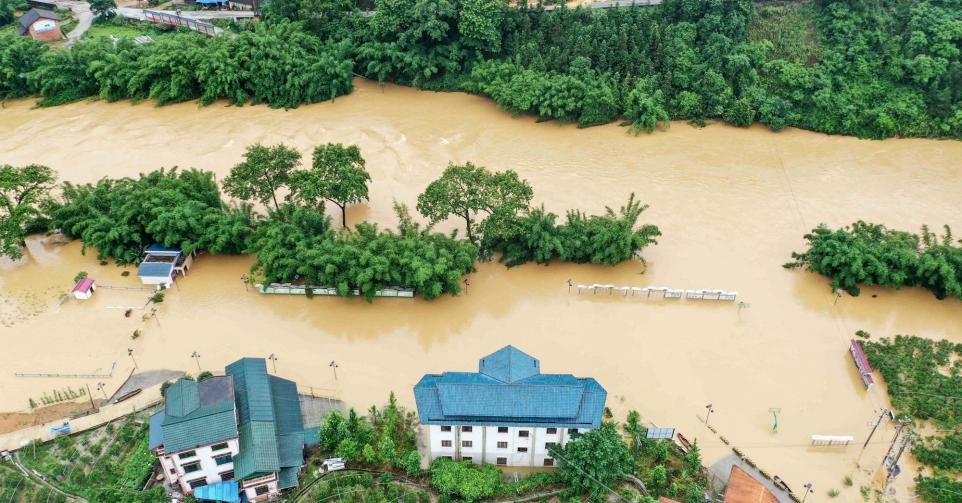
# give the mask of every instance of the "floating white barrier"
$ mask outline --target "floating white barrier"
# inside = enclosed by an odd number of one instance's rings
[[[648,298],[656,298],[675,299],[686,298],[692,300],[713,300],[734,302],[737,298],[739,292],[714,289],[686,290],[657,286],[641,287],[594,283],[589,285],[581,284],[576,285],[579,294],[583,290],[591,289],[596,294],[598,289],[607,290],[610,296],[615,291],[620,292],[624,296],[628,296],[628,292],[631,292],[631,296],[644,295]]]

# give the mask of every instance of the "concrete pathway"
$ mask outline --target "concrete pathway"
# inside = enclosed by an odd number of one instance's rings
[[[66,35],[67,39],[66,45],[70,46],[77,42],[90,28],[95,17],[90,8],[90,4],[84,1],[76,0],[54,0],[58,8],[70,10],[75,14],[79,22],[77,26]]]
[[[146,389],[135,397],[121,403],[102,406],[99,411],[93,414],[73,419],[64,418],[31,427],[0,435],[0,451],[4,450],[13,451],[23,448],[32,441],[37,440],[44,442],[51,440],[56,437],[51,431],[51,427],[60,427],[65,421],[70,423],[72,433],[89,430],[137,411],[147,408],[160,402],[161,398],[159,384]]]

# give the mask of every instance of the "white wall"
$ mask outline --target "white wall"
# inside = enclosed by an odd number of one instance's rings
[[[166,453],[159,458],[168,482],[172,484],[178,484],[185,494],[193,493],[189,483],[196,480],[205,479],[208,485],[222,481],[221,474],[233,471],[233,462],[218,466],[214,458],[229,454],[236,457],[239,452],[239,443],[237,438],[226,441],[228,448],[216,451],[212,451],[212,446],[223,442],[220,442],[176,453]],[[182,467],[200,461],[200,470],[189,473],[185,473]],[[182,459],[178,455],[191,450],[195,451],[195,456]]]
[[[265,500],[277,496],[279,493],[278,482],[275,474],[271,474],[260,478],[244,482],[243,491],[246,495],[249,501],[254,501]],[[259,496],[256,493],[257,488],[265,485],[268,487],[268,492]]]
[[[429,425],[429,443],[432,460],[445,456],[459,461],[469,456],[474,464],[497,464],[498,458],[506,458],[506,466],[518,466],[543,467],[546,458],[550,458],[547,445],[553,442],[563,446],[571,439],[568,429],[557,428],[554,433],[548,433],[549,428],[507,427],[507,432],[499,432],[498,426],[472,427],[472,432],[466,432],[456,425],[451,425],[451,431],[442,431],[442,425]],[[472,441],[471,447],[464,447],[463,441]],[[442,441],[451,441],[451,446],[444,446]],[[591,429],[577,429],[581,434]],[[526,452],[519,452],[519,448],[526,449]],[[522,432],[527,432],[527,436],[522,436]]]

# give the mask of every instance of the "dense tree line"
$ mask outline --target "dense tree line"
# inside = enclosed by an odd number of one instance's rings
[[[606,214],[588,216],[578,210],[568,210],[565,224],[557,224],[557,215],[540,208],[529,209],[518,221],[518,225],[504,235],[494,238],[489,245],[491,249],[501,253],[501,260],[510,266],[531,262],[546,264],[553,260],[572,262],[614,265],[631,259],[647,246],[658,242],[654,239],[662,234],[657,226],[646,224],[636,229],[637,220],[648,206],[636,201],[632,193],[627,204],[621,207],[617,213],[610,208],[606,208]]]
[[[918,286],[929,289],[939,299],[950,297],[962,298],[962,242],[955,242],[950,229],[947,225],[941,238],[924,226],[921,235],[889,229],[882,225],[860,221],[835,231],[822,224],[804,236],[809,245],[806,251],[792,254],[793,261],[785,264],[785,268],[804,268],[831,277],[833,289],[843,289],[852,295],[859,295],[860,285],[889,287]]]
[[[194,99],[262,103],[284,108],[325,100],[350,91],[352,71],[373,79],[438,90],[461,90],[488,95],[507,110],[591,126],[624,117],[634,131],[649,131],[673,118],[692,121],[721,120],[744,127],[758,121],[776,130],[789,126],[875,138],[894,136],[962,137],[962,10],[956,0],[924,0],[916,2],[823,0],[762,7],[760,14],[750,0],[669,0],[655,8],[578,9],[510,6],[502,0],[376,0],[373,6],[349,0],[276,0],[264,5],[264,23],[240,28],[234,36],[209,38],[183,33],[140,47],[129,41],[86,41],[69,50],[47,50],[41,43],[0,32],[0,98],[42,94],[41,104],[55,104],[91,96],[107,99],[153,99],[160,103]],[[373,16],[360,15],[360,5],[377,8]]]
[[[330,219],[318,208],[285,204],[258,226],[250,250],[258,256],[254,266],[257,275],[267,282],[283,282],[300,280],[309,285],[329,285],[335,287],[339,295],[350,295],[354,289],[369,300],[373,299],[376,291],[393,285],[413,288],[424,298],[431,299],[444,294],[458,294],[461,290],[461,277],[473,271],[478,249],[469,242],[423,228],[411,219],[405,207],[396,206],[399,222],[397,231],[379,229],[377,225],[364,222],[356,225],[353,232],[342,229],[333,230]]]
[[[27,37],[17,37],[11,33],[0,33],[0,99],[41,94],[40,105],[55,105],[92,97],[113,101],[122,99],[149,100],[162,104],[198,99],[205,105],[222,99],[234,104],[265,103],[273,107],[295,107],[301,104],[329,100],[352,91],[352,65],[347,42],[324,42],[291,23],[256,24],[234,36],[210,37],[194,33],[182,33],[158,38],[154,43],[139,45],[127,37],[115,42],[103,37],[86,39],[66,50],[47,50],[44,45]]]
[[[397,286],[414,289],[426,299],[460,292],[462,276],[473,271],[477,260],[499,253],[509,266],[531,261],[545,264],[553,260],[613,265],[631,259],[661,233],[655,225],[635,226],[646,207],[632,198],[616,213],[609,208],[603,216],[588,216],[576,210],[569,211],[565,225],[554,225],[555,215],[529,207],[534,189],[514,171],[493,172],[475,164],[451,165],[418,196],[418,211],[431,222],[426,228],[415,222],[404,205],[394,204],[399,223],[396,230],[387,230],[367,221],[347,226],[346,207],[368,199],[370,176],[357,145],[327,144],[314,148],[311,166],[302,169],[300,152],[282,144],[270,146],[256,144],[247,148],[243,158],[220,184],[226,194],[242,202],[228,205],[212,172],[197,170],[160,169],[134,178],[107,179],[85,184],[64,183],[57,197],[51,197],[56,175],[47,166],[0,167],[0,254],[20,259],[26,233],[51,229],[83,241],[83,251],[93,247],[101,260],[111,258],[120,264],[139,263],[147,246],[156,243],[190,252],[198,250],[228,254],[250,253],[256,256],[250,280],[267,283],[292,283],[334,287],[339,295],[364,295],[370,302],[381,289]],[[458,239],[456,230],[447,235],[432,231],[434,224],[453,216],[464,219],[468,239]],[[341,225],[335,229],[324,205],[329,202],[340,208]],[[266,215],[254,210],[256,203],[268,209]]]
[[[51,228],[60,229],[65,235],[83,240],[84,249],[95,248],[100,259],[114,258],[120,264],[138,263],[142,258],[145,247],[153,243],[182,248],[187,252],[203,249],[216,253],[241,253],[245,251],[253,230],[256,217],[249,205],[229,206],[222,200],[219,188],[212,173],[193,169],[181,171],[175,168],[170,170],[161,169],[135,178],[103,179],[93,184],[64,183],[61,198],[50,211]]]

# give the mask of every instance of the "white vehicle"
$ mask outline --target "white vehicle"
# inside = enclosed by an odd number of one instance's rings
[[[346,460],[343,458],[329,458],[324,461],[321,465],[319,469],[319,473],[326,473],[345,469],[346,464]]]

